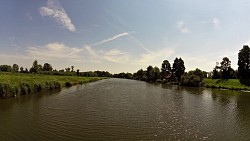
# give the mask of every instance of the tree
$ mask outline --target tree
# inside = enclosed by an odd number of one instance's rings
[[[183,75],[185,71],[184,61],[180,58],[178,59],[177,57],[174,61],[174,63],[172,69],[173,74],[177,77],[178,81],[179,82],[180,82],[182,74]]]
[[[13,64],[12,70],[15,72],[18,72],[19,70],[19,66],[17,64]]]
[[[250,49],[248,45],[244,45],[242,49],[239,51],[238,56],[238,72],[240,79],[249,79],[250,77]]]
[[[74,72],[74,66],[71,66],[71,72]]]
[[[45,63],[42,70],[45,71],[52,71],[53,69],[51,65],[52,64],[46,63]]]
[[[24,72],[24,68],[22,67],[20,67],[20,72],[23,73]]]
[[[212,75],[212,79],[220,79],[221,77],[221,73],[219,72],[220,66],[218,66],[219,64],[219,62],[216,62],[216,65],[214,69],[213,70]]]
[[[199,69],[197,67],[197,69],[193,71],[189,71],[189,72],[184,74],[183,76],[182,74],[181,81],[181,85],[184,86],[199,87],[203,85],[203,80],[204,76],[203,72]]]
[[[65,68],[66,73],[67,72],[70,72],[70,68]]]
[[[154,82],[158,79],[160,78],[160,69],[158,67],[154,67],[153,70],[153,76],[152,81]]]
[[[240,79],[240,81],[242,84],[250,86],[250,49],[248,45],[244,45],[242,49],[239,51],[238,56],[238,75]]]
[[[152,66],[148,66],[147,69],[147,81],[150,82],[153,78],[153,74],[154,76],[153,71],[153,67]]]
[[[12,71],[12,67],[8,65],[1,65],[0,67],[0,71],[7,72],[11,72]]]
[[[162,75],[163,78],[167,76],[171,71],[171,66],[168,60],[164,60],[162,64],[162,69],[161,67]]]
[[[232,78],[230,75],[230,74],[232,70],[231,66],[231,62],[228,57],[224,57],[221,63],[220,62],[221,66],[220,68],[221,70],[221,78],[224,79],[228,79]]]
[[[39,68],[39,66],[37,61],[36,59],[33,63],[32,67],[30,68],[30,72],[32,72],[37,73]]]
[[[79,71],[81,70],[77,69],[77,74],[76,72],[77,76],[80,76],[80,72]]]

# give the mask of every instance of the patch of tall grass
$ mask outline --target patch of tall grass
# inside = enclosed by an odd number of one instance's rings
[[[63,87],[67,87],[78,84],[83,84],[103,79],[105,78],[97,77],[89,77],[69,76],[52,75],[36,74],[31,74],[11,73],[0,73],[0,98],[2,98],[17,97],[21,95],[25,95],[33,93],[35,93],[48,90],[55,90],[60,89]]]

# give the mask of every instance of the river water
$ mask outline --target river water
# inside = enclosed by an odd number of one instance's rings
[[[19,140],[43,140],[61,141],[66,140],[127,140],[193,140],[250,140],[250,93],[245,92],[224,90],[200,88],[188,88],[173,86],[154,85],[139,81],[119,79],[108,79],[80,86],[74,86],[56,93],[38,94],[3,100],[0,100],[0,141]]]

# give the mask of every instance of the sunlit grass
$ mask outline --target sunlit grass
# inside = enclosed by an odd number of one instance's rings
[[[46,90],[62,89],[60,88],[79,84],[83,84],[103,79],[105,78],[97,77],[89,77],[69,76],[48,75],[36,74],[31,74],[11,73],[0,73],[0,97],[4,98],[9,97],[13,97],[21,95],[25,95],[27,94],[34,93]]]
[[[202,81],[206,84],[203,86],[211,88],[220,88],[224,89],[237,90],[250,90],[250,87],[248,86],[246,86],[240,83],[239,79],[229,79],[225,80],[221,79],[205,79]]]

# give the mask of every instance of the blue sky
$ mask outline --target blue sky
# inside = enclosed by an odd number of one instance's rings
[[[175,57],[180,57],[185,61],[186,70],[191,70],[198,68],[207,71],[211,71],[217,62],[221,62],[223,57],[228,57],[232,62],[232,67],[237,70],[237,56],[238,52],[245,44],[250,44],[250,0],[212,0],[208,1],[202,0],[128,0],[76,0],[72,1],[66,0],[0,0],[0,46],[1,50],[0,55],[0,64],[7,64],[11,65],[16,63],[24,67],[30,68],[36,58],[40,64],[49,63],[56,69],[63,69],[73,65],[82,71],[101,70],[106,70],[113,73],[124,72],[135,72],[141,68],[145,69],[149,65],[160,67],[163,60],[168,60],[172,63]]]

